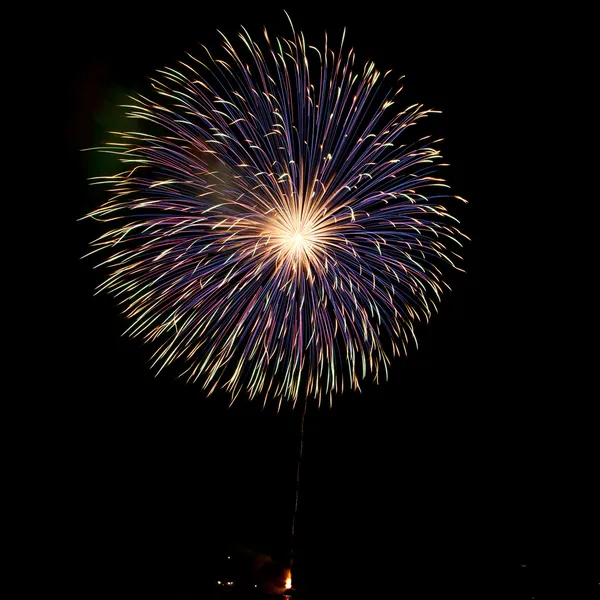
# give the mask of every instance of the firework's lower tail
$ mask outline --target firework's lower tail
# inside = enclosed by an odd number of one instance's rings
[[[307,406],[306,398],[301,421],[300,434],[300,446],[297,464],[296,491],[294,512],[292,521],[291,540],[290,565],[290,575],[293,567],[295,542],[295,524],[298,510],[299,498],[300,476],[300,469],[303,451],[304,425]]]

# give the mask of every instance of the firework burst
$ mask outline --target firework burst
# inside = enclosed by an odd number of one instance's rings
[[[111,186],[112,198],[88,216],[109,223],[112,228],[93,242],[94,252],[103,252],[107,277],[98,290],[114,294],[131,323],[126,332],[156,345],[151,363],[159,369],[176,362],[188,380],[200,380],[209,393],[221,386],[231,393],[295,402],[299,397],[329,398],[346,387],[358,389],[360,380],[370,375],[377,381],[388,374],[389,355],[405,354],[417,320],[429,318],[441,296],[444,264],[454,267],[457,255],[448,248],[462,235],[442,203],[449,187],[435,174],[441,158],[432,138],[411,136],[410,128],[433,111],[416,104],[399,112],[393,108],[401,87],[370,63],[356,67],[354,50],[331,50],[326,39],[322,49],[307,45],[301,32],[271,42],[266,31],[262,48],[243,29],[238,49],[223,35],[224,58],[215,58],[207,48],[202,60],[191,55],[176,68],[163,68],[153,80],[151,97],[137,96],[128,107],[128,116],[151,123],[152,132],[123,132],[101,149],[118,155],[124,171],[95,181]]]

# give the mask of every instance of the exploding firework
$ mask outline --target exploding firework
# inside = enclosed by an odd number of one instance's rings
[[[410,134],[419,120],[434,112],[419,105],[393,110],[402,84],[377,70],[372,62],[359,66],[353,50],[331,50],[325,35],[324,48],[308,46],[303,35],[292,30],[291,39],[270,39],[265,29],[262,48],[243,30],[238,48],[223,35],[223,58],[216,58],[206,47],[201,58],[190,56],[176,68],[164,68],[152,81],[152,94],[137,97],[126,107],[131,118],[149,122],[148,131],[122,132],[102,150],[118,154],[123,171],[96,180],[111,187],[112,198],[88,216],[110,224],[110,229],[93,242],[94,252],[104,252],[107,277],[97,291],[107,290],[119,300],[131,324],[126,332],[156,345],[151,364],[159,370],[174,362],[188,380],[201,381],[209,393],[222,386],[234,399],[241,393],[295,403],[299,397],[329,398],[346,387],[359,390],[360,380],[370,374],[376,382],[386,376],[391,356],[406,354],[416,321],[429,319],[444,287],[443,265],[454,267],[458,255],[450,249],[462,235],[441,200],[449,197],[446,182],[436,175],[441,157],[433,139]]]

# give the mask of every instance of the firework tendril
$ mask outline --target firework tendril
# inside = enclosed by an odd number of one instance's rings
[[[381,75],[372,62],[356,68],[354,50],[330,50],[326,35],[323,49],[307,45],[303,34],[293,31],[289,39],[270,41],[267,31],[261,48],[243,28],[238,49],[223,35],[224,58],[214,57],[206,47],[203,60],[190,56],[175,69],[166,67],[152,81],[152,97],[138,96],[126,107],[130,118],[150,122],[152,132],[120,132],[100,150],[117,154],[124,168],[120,173],[95,179],[111,188],[111,198],[87,216],[109,223],[111,228],[92,243],[95,252],[105,253],[106,281],[97,289],[115,295],[131,323],[125,333],[156,345],[151,364],[159,370],[172,363],[180,365],[180,373],[191,381],[201,381],[209,393],[224,387],[234,400],[239,394],[294,403],[300,398],[330,399],[345,388],[360,389],[360,381],[368,375],[378,382],[387,376],[391,356],[406,354],[416,320],[428,320],[441,297],[444,265],[455,268],[459,256],[450,249],[464,236],[442,203],[450,187],[436,173],[442,157],[430,137],[411,136],[410,127],[433,112],[415,104],[397,113],[393,108],[402,83],[391,84],[391,71]]]

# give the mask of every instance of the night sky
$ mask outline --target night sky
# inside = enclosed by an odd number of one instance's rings
[[[527,81],[535,63],[524,25],[506,15],[416,8],[337,9],[299,3],[288,8],[295,26],[317,47],[326,29],[332,41],[340,38],[343,25],[359,59],[406,75],[404,105],[420,102],[444,112],[427,120],[427,130],[444,139],[439,148],[451,167],[443,172],[454,192],[470,201],[450,208],[473,241],[464,250],[466,273],[448,273],[450,287],[430,324],[417,326],[419,349],[393,362],[389,382],[378,386],[365,381],[362,392],[335,396],[333,408],[309,405],[305,425],[294,583],[312,598],[511,598],[598,598],[598,539],[594,534],[594,434],[590,395],[556,383],[541,357],[548,351],[540,331],[559,326],[554,321],[533,325],[537,307],[550,288],[538,289],[529,228],[520,226],[534,210],[522,152],[532,133],[515,126],[514,118],[528,102]],[[175,3],[123,12],[117,5],[97,4],[89,16],[64,14],[64,35],[59,35],[68,111],[65,133],[67,148],[63,169],[72,226],[72,293],[68,296],[70,349],[54,374],[62,397],[55,412],[56,482],[61,528],[73,552],[66,573],[87,598],[207,598],[232,546],[284,560],[289,550],[301,413],[240,400],[230,408],[225,393],[207,398],[199,385],[185,385],[172,367],[155,378],[148,365],[152,349],[120,336],[126,325],[111,296],[92,296],[102,277],[93,260],[80,260],[89,242],[102,231],[95,223],[75,221],[103,201],[104,190],[89,188],[86,177],[105,174],[103,159],[78,151],[105,141],[104,131],[126,126],[118,106],[129,93],[147,93],[152,72],[195,52],[199,43],[218,46],[217,28],[233,39],[242,24],[258,39],[265,24],[273,36],[290,32],[283,10],[223,3],[191,8]]]

